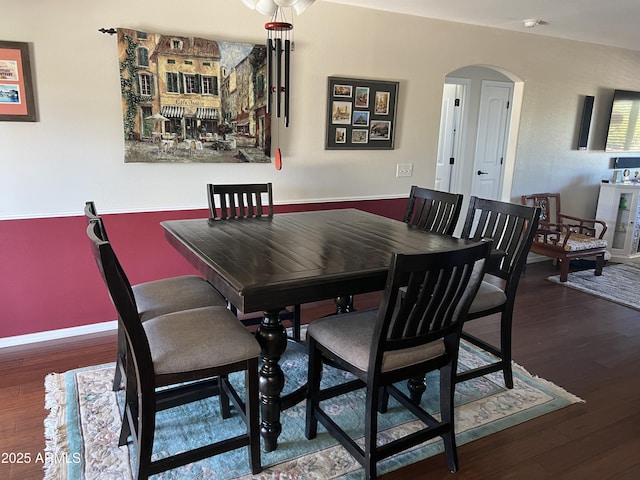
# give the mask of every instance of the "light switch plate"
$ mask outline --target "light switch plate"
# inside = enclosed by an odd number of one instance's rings
[[[405,163],[401,164],[397,164],[396,173],[396,177],[411,177],[413,173],[413,164],[409,163]]]

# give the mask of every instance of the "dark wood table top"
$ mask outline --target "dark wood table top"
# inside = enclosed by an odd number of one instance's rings
[[[472,242],[420,231],[400,221],[353,209],[344,209],[283,214],[260,218],[211,221],[207,219],[176,220],[161,222],[167,240],[229,300],[242,312],[273,310],[292,305],[385,289],[384,285],[393,252],[408,253],[440,251],[460,248]]]

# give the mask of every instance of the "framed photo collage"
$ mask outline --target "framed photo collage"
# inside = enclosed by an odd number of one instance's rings
[[[326,140],[325,149],[394,149],[395,120],[398,90],[398,82],[394,82],[336,77],[328,77],[328,96]]]

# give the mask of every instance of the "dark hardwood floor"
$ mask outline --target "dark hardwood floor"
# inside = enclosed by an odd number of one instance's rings
[[[458,451],[460,470],[454,475],[448,471],[444,457],[440,455],[387,475],[382,480],[443,479],[517,479],[640,479],[640,312],[544,280],[552,271],[549,262],[528,265],[521,281],[515,313],[513,347],[515,360],[534,374],[551,381],[584,399],[586,403],[576,404],[459,447]],[[115,333],[104,333],[0,350],[1,387],[0,392],[0,479],[31,480],[42,477],[42,464],[32,460],[44,451],[43,422],[45,417],[43,380],[46,374],[113,360],[116,342]],[[497,339],[496,319],[474,321],[468,330]],[[332,302],[303,306],[303,321],[331,312]],[[5,463],[10,453],[30,453],[31,463]],[[356,306],[374,305],[378,298],[375,294],[356,298]]]

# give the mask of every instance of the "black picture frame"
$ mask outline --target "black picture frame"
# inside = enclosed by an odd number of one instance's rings
[[[325,150],[387,150],[394,149],[394,142],[396,127],[396,117],[399,82],[382,80],[341,77],[328,77],[326,132]]]

